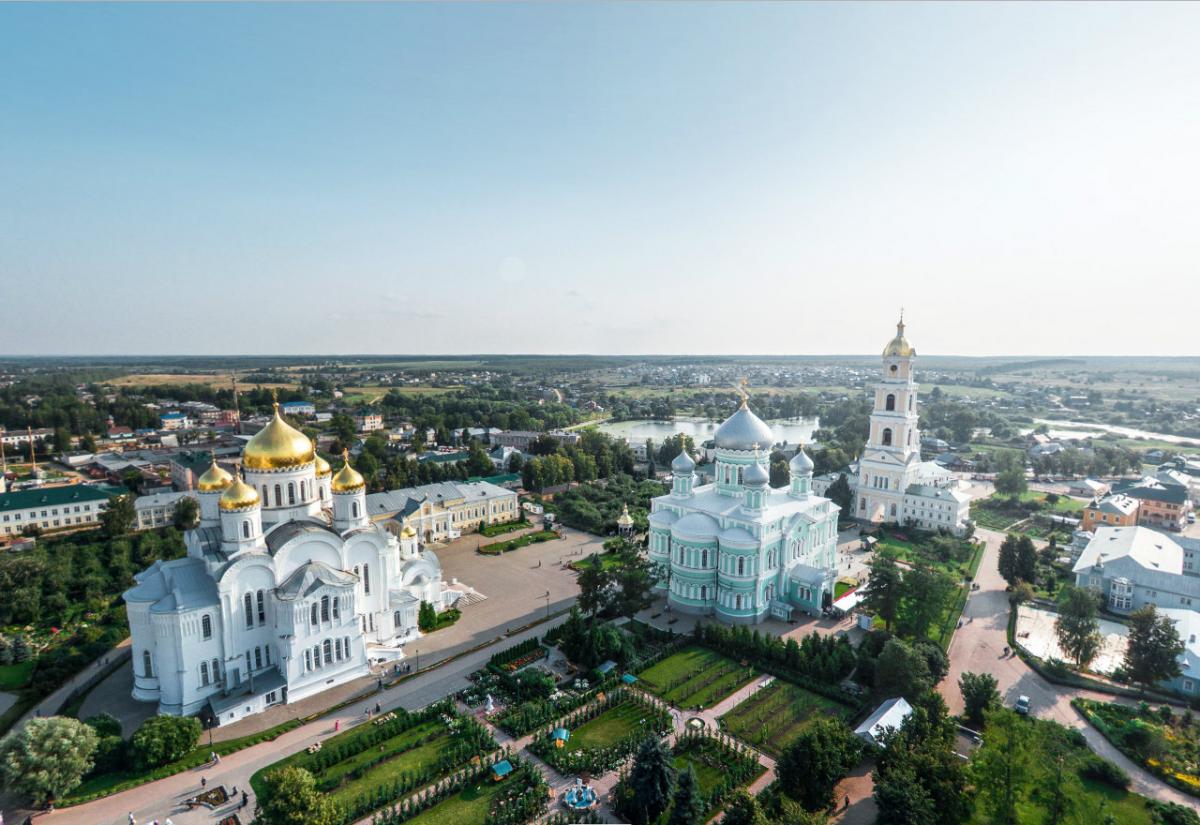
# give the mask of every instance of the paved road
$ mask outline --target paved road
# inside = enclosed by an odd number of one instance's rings
[[[273,741],[254,746],[224,757],[219,764],[188,771],[83,805],[61,810],[38,818],[38,823],[58,825],[127,825],[129,812],[133,813],[139,823],[170,818],[177,825],[209,825],[235,809],[233,805],[214,811],[188,811],[183,801],[199,792],[201,776],[206,777],[209,787],[217,785],[249,790],[249,779],[256,771],[290,754],[333,735],[336,721],[342,730],[365,721],[365,712],[378,701],[385,711],[399,707],[416,709],[467,686],[467,675],[483,666],[495,651],[495,647],[488,647],[415,677],[380,694],[376,694],[287,733]],[[559,616],[550,622],[513,635],[503,641],[504,647],[542,633],[566,618]],[[254,801],[252,793],[247,811],[253,811]]]

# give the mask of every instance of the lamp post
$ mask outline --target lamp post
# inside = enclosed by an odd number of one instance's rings
[[[543,597],[546,599],[546,618],[548,619],[550,616],[550,592],[548,589]]]

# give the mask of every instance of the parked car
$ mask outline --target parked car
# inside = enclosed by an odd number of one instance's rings
[[[1028,715],[1030,710],[1030,700],[1028,696],[1022,695],[1018,697],[1013,709],[1019,714],[1024,715]]]

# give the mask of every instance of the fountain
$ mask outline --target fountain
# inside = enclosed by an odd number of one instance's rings
[[[589,785],[585,785],[580,778],[576,778],[574,784],[563,793],[562,801],[564,806],[573,811],[579,811],[590,810],[598,805],[598,798],[593,788]]]

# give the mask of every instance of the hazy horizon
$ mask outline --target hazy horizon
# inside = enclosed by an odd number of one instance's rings
[[[882,351],[902,306],[918,354],[993,358],[1191,356],[1200,353],[1187,315],[1200,255],[1200,4],[702,4],[667,4],[258,4],[0,5],[0,301],[7,309],[0,346],[16,356],[241,354],[384,355],[571,354],[814,357]]]

